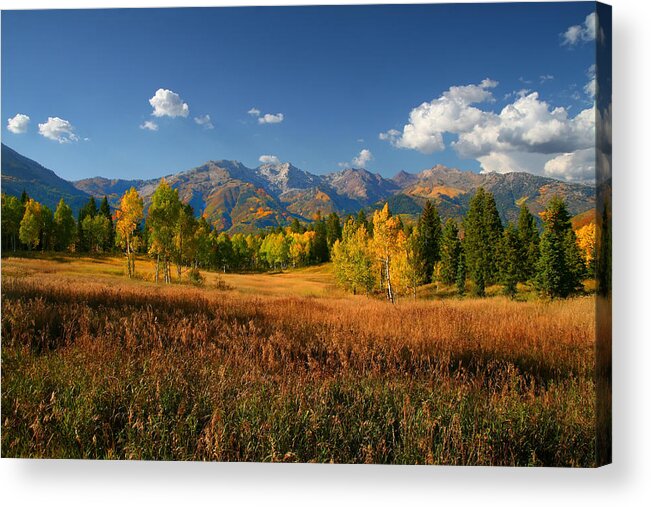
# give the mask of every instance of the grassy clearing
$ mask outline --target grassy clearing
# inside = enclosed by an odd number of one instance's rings
[[[223,275],[234,290],[218,291],[209,280],[204,289],[178,285],[165,287],[115,276],[121,260],[5,259],[2,270],[2,456],[7,457],[42,457],[207,460],[589,466],[595,463],[594,298],[586,297],[559,302],[513,302],[499,296],[486,300],[402,301],[395,307],[378,300],[344,295],[334,288],[326,266],[277,275]]]

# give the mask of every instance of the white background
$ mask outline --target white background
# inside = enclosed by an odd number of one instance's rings
[[[649,277],[651,220],[651,163],[645,151],[651,149],[650,106],[651,19],[647,0],[613,0],[614,217],[614,324],[613,347],[614,373],[614,464],[598,470],[535,469],[389,466],[124,462],[103,462],[60,460],[0,460],[0,499],[4,505],[126,505],[137,504],[180,505],[200,503],[269,505],[306,504],[314,505],[351,504],[421,504],[549,506],[554,505],[590,506],[651,505],[650,387],[651,331],[649,325],[651,281]],[[30,8],[134,7],[130,1],[91,0],[16,1],[0,0],[1,9]],[[137,7],[197,5],[260,5],[265,2],[247,2],[136,0]],[[320,3],[315,0],[282,4]]]

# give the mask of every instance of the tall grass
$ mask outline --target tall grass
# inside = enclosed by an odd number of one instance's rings
[[[595,465],[594,299],[584,298],[561,302],[514,302],[504,299],[433,302],[404,302],[395,306],[365,298],[264,297],[187,287],[156,287],[143,284],[76,281],[50,274],[47,278],[3,276],[2,300],[2,456],[9,457],[93,458],[371,463],[591,466]]]

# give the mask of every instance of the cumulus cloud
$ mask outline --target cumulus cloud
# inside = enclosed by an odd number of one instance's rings
[[[248,114],[254,117],[259,117],[261,113],[262,112],[258,109],[254,107],[247,111],[247,115]]]
[[[54,140],[62,144],[80,140],[74,133],[74,128],[69,121],[56,117],[48,117],[47,122],[38,124],[39,134],[48,139]]]
[[[170,90],[159,88],[149,102],[153,109],[152,115],[158,117],[162,117],[166,116],[171,117],[187,117],[189,113],[189,108],[188,104],[183,102],[180,96],[176,93]]]
[[[537,92],[522,91],[513,96],[513,101],[497,112],[478,108],[477,104],[491,101],[492,96],[485,81],[480,84],[461,87],[452,87],[438,98],[422,104],[411,111],[408,122],[401,131],[394,129],[381,133],[378,137],[399,148],[414,149],[426,154],[445,149],[443,134],[457,135],[450,145],[463,158],[473,158],[479,161],[483,172],[500,172],[524,171],[542,175],[548,175],[574,181],[593,173],[585,156],[562,156],[593,147],[595,140],[595,109],[591,107],[571,116],[566,108],[551,106],[541,98]],[[562,164],[580,162],[582,164],[571,171]]]
[[[546,176],[573,182],[584,182],[595,178],[595,172],[596,154],[594,148],[586,148],[588,149],[579,150],[569,153],[563,153],[545,163],[544,170]]]
[[[494,100],[490,89],[496,87],[498,82],[485,78],[479,85],[455,86],[451,87],[439,97],[429,102],[425,102],[412,110],[409,116],[409,123],[404,126],[402,133],[394,129],[380,134],[380,139],[390,141],[395,147],[414,149],[426,154],[441,151],[445,148],[443,133],[459,133],[464,132],[481,122],[484,112],[471,105]]]
[[[278,157],[274,155],[262,155],[259,157],[259,161],[263,164],[269,164],[276,165],[280,164],[280,161]]]
[[[18,113],[12,118],[8,118],[7,129],[14,134],[22,134],[27,132],[28,126],[31,118],[27,115]]]
[[[214,125],[212,124],[211,119],[209,114],[206,114],[206,115],[195,117],[194,120],[196,124],[203,126],[204,129],[214,129]]]
[[[361,168],[365,168],[368,163],[374,158],[370,150],[366,149],[362,149],[356,157],[354,157],[352,161],[354,166]]]
[[[272,114],[268,113],[258,117],[258,124],[270,124],[281,123],[284,119],[283,113]]]
[[[570,26],[566,31],[561,34],[562,41],[561,45],[574,46],[580,43],[590,42],[595,40],[597,31],[597,22],[596,13],[594,12],[587,16],[582,24]]]
[[[146,121],[138,127],[144,130],[157,131],[158,129],[158,124],[153,121],[148,120]]]
[[[588,83],[583,88],[585,93],[589,98],[594,99],[596,95],[597,91],[596,66],[595,64],[592,64],[587,71],[587,75],[589,79]]]
[[[554,80],[555,76],[550,74],[547,74],[539,76],[540,82],[542,84],[543,84],[547,81]]]
[[[351,167],[364,169],[371,160],[373,160],[373,156],[370,150],[366,149],[362,149],[357,156],[353,157],[352,162],[339,162],[337,165],[342,168],[351,168]]]

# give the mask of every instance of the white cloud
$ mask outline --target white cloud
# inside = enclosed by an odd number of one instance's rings
[[[365,168],[368,163],[374,158],[370,150],[366,149],[362,149],[356,157],[354,157],[352,161],[354,166],[361,168]]]
[[[247,115],[248,114],[255,117],[259,117],[261,113],[262,112],[258,109],[254,107],[247,111]]]
[[[27,132],[28,126],[31,118],[27,115],[18,113],[12,118],[8,118],[7,129],[14,134],[22,134]]]
[[[590,99],[594,99],[596,95],[597,91],[596,66],[595,64],[592,64],[587,71],[587,75],[589,79],[588,83],[584,87],[583,89],[585,93]]]
[[[366,149],[362,149],[357,156],[353,157],[352,162],[339,162],[337,165],[342,168],[351,168],[351,167],[364,169],[369,162],[373,160],[373,156],[370,150]]]
[[[158,128],[158,124],[153,121],[146,120],[143,124],[142,124],[138,127],[141,129],[153,131],[157,131],[159,127]]]
[[[271,114],[268,113],[258,118],[258,123],[261,124],[271,124],[280,123],[284,120],[284,116],[283,113]]]
[[[555,76],[550,74],[547,74],[539,76],[540,82],[542,84],[543,84],[547,81],[554,80]]]
[[[596,153],[594,148],[586,148],[588,149],[579,150],[569,153],[564,153],[548,161],[544,167],[544,172],[546,176],[573,182],[582,182],[593,181],[595,177],[595,173]]]
[[[194,119],[195,123],[204,127],[204,129],[214,129],[214,125],[212,124],[211,119],[209,114],[207,114],[202,116],[196,117]]]
[[[554,175],[574,182],[593,172],[577,151],[593,148],[595,141],[595,110],[592,106],[571,117],[567,108],[551,106],[540,98],[538,93],[524,90],[510,96],[513,101],[497,112],[478,108],[476,104],[491,100],[492,96],[485,83],[463,87],[452,87],[438,98],[422,104],[411,111],[408,124],[404,126],[402,132],[394,129],[381,133],[378,137],[397,147],[412,149],[427,153],[445,149],[444,134],[457,136],[449,145],[463,158],[475,158],[480,164],[483,172],[500,172],[524,171],[542,175]],[[564,167],[569,163],[578,164],[574,169]]]
[[[397,130],[395,129],[391,129],[386,132],[383,132],[379,133],[378,138],[381,140],[389,141],[393,144],[396,142],[399,137],[401,133]]]
[[[74,128],[69,121],[56,117],[48,117],[47,122],[38,124],[39,134],[49,139],[54,140],[62,144],[80,140],[74,133]]]
[[[263,155],[259,157],[259,161],[263,164],[269,164],[276,165],[280,164],[280,161],[278,157],[274,155]]]
[[[597,20],[595,11],[587,16],[581,25],[575,25],[571,26],[561,35],[562,39],[561,45],[573,46],[582,43],[594,41],[596,37]]]
[[[184,103],[178,94],[170,90],[159,88],[149,102],[153,109],[152,116],[161,117],[167,116],[172,117],[187,117],[189,113],[189,107],[187,103]]]
[[[486,113],[470,105],[494,100],[490,89],[497,86],[498,82],[485,78],[479,85],[452,86],[438,98],[429,102],[425,102],[411,111],[409,118],[409,123],[404,126],[402,134],[393,129],[380,134],[380,139],[390,141],[395,147],[414,149],[426,154],[445,149],[443,138],[443,132],[456,133],[465,132],[482,121],[482,117]]]

